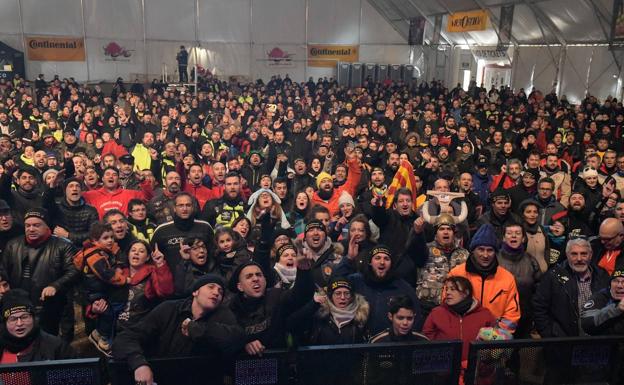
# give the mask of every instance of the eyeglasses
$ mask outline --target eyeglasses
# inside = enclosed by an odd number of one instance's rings
[[[609,237],[599,236],[601,241],[601,242],[606,243],[613,241],[613,240],[622,235],[621,233],[619,234],[617,234],[611,237]]]
[[[346,291],[347,292],[336,292],[332,293],[333,298],[334,297],[348,299],[352,297],[352,295],[350,292]]]
[[[32,315],[27,313],[20,316],[10,316],[8,317],[6,322],[8,323],[15,324],[19,321],[21,321],[23,323],[25,323],[31,320],[32,319]]]

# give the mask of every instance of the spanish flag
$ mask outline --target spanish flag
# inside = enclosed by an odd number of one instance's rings
[[[402,160],[399,168],[385,194],[386,200],[386,209],[389,209],[392,205],[397,190],[401,188],[408,188],[411,192],[414,212],[417,210],[417,200],[416,181],[415,181],[413,168],[410,162]]]

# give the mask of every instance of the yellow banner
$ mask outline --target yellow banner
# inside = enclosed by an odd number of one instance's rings
[[[85,61],[84,39],[75,37],[60,37],[38,36],[29,36],[25,38],[29,60],[40,61]]]
[[[315,67],[335,67],[338,61],[347,62],[355,62],[359,60],[359,46],[355,45],[308,45],[308,66]]]
[[[447,15],[447,32],[456,32],[479,31],[485,30],[487,26],[488,14],[486,10],[476,10],[478,11],[460,12]]]

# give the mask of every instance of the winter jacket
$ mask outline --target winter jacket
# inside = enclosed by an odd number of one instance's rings
[[[606,253],[607,251],[602,243],[599,238],[595,238],[590,242],[592,247],[592,263],[597,266],[598,266],[600,262]],[[620,254],[616,258],[614,271],[617,270],[624,270],[624,242],[619,246]]]
[[[449,276],[461,276],[466,278],[471,282],[473,289],[473,296],[498,319],[499,327],[505,328],[513,333],[515,330],[520,319],[521,313],[517,288],[515,278],[509,271],[498,265],[486,276],[480,275],[470,256],[465,263],[455,267],[449,272]],[[496,259],[493,263],[497,264]]]
[[[563,205],[552,196],[549,201],[545,202],[538,198],[538,202],[541,206],[539,211],[539,215],[538,222],[543,226],[551,225],[555,221],[559,220],[567,214],[566,209]]]
[[[180,260],[173,270],[174,294],[175,298],[182,298],[191,295],[192,291],[191,289],[195,280],[204,275],[210,273],[215,272],[216,266],[214,259],[208,258],[206,264],[202,266],[195,265],[189,260]]]
[[[113,345],[113,359],[127,362],[131,372],[143,365],[149,365],[147,359],[152,358],[185,357],[202,355],[212,360],[238,353],[244,345],[245,341],[244,331],[237,325],[234,316],[226,306],[220,305],[213,311],[190,323],[188,336],[182,335],[181,324],[187,318],[194,319],[191,310],[192,298],[178,300],[166,301],[159,305],[150,312],[137,324],[125,329],[116,336]]]
[[[220,199],[207,202],[202,211],[200,217],[201,218],[209,223],[213,226],[219,225],[231,227],[236,219],[246,214],[247,210],[246,202],[241,197],[231,200],[224,196]]]
[[[78,252],[74,258],[74,264],[80,263],[80,266],[75,266],[81,269],[84,276],[83,285],[88,302],[91,303],[99,299],[109,299],[109,294],[111,290],[111,286],[121,286],[125,285],[127,276],[123,273],[121,266],[116,259],[115,254],[119,252],[119,247],[115,244],[112,250],[107,250],[94,243],[87,241],[84,248]]]
[[[624,335],[624,312],[620,310],[618,305],[620,301],[616,300],[611,296],[609,286],[594,294],[589,301],[584,304],[581,313],[581,326],[586,333],[592,335]]]
[[[214,234],[212,226],[208,223],[200,220],[188,219],[184,220],[175,216],[173,221],[164,223],[158,226],[154,232],[151,242],[151,246],[158,245],[159,250],[163,253],[168,264],[171,270],[175,271],[177,265],[181,259],[179,251],[181,242],[186,238],[191,237],[196,237],[203,240],[208,249],[209,253],[212,251],[213,238]]]
[[[361,168],[357,159],[352,159],[347,162],[348,168],[348,175],[345,184],[337,188],[334,188],[332,196],[328,200],[324,200],[315,192],[311,201],[312,206],[319,205],[326,207],[330,212],[330,216],[334,216],[340,213],[338,203],[339,199],[343,191],[348,193],[352,196],[356,196],[356,190],[362,174]]]
[[[315,252],[308,247],[303,239],[297,239],[295,242],[295,246],[299,249],[308,248],[313,254],[314,262],[311,268],[312,276],[314,283],[317,288],[325,288],[328,283],[330,278],[343,258],[341,257],[342,251],[341,253],[342,246],[338,243],[332,243],[331,239],[327,236],[325,244],[319,251]]]
[[[36,249],[27,244],[24,236],[16,238],[8,243],[2,256],[2,265],[8,276],[8,280],[11,288],[21,288],[30,292],[31,299],[35,305],[41,304],[41,291],[48,286],[54,287],[57,291],[56,296],[63,296],[79,278],[79,272],[73,264],[73,257],[77,251],[73,244],[65,239],[53,235]],[[24,268],[27,264],[29,255],[33,255],[35,260],[31,264],[31,277],[30,282],[23,278]]]
[[[201,211],[208,201],[214,200],[220,198],[220,196],[214,190],[210,189],[205,186],[201,184],[198,187],[191,183],[185,183],[184,191],[192,195],[197,201]]]
[[[236,318],[237,323],[245,330],[247,343],[258,340],[267,348],[277,348],[286,346],[285,333],[287,315],[301,307],[313,297],[314,287],[310,270],[298,270],[295,284],[292,289],[287,290],[279,288],[267,288],[265,294],[260,298],[247,298],[240,292],[230,300],[229,306]]]
[[[542,278],[533,297],[534,320],[536,329],[543,338],[556,337],[565,337],[580,336],[580,316],[579,312],[577,275],[572,270],[566,260],[551,268]],[[602,268],[591,266],[591,290],[593,294],[609,285],[609,276]]]
[[[39,188],[35,188],[33,191],[29,192],[22,191],[21,188],[15,190],[11,190],[12,182],[11,174],[5,172],[0,178],[0,198],[6,201],[11,208],[11,212],[14,222],[20,225],[24,226],[24,214],[30,209],[38,207],[42,207],[43,200],[42,196],[42,192]]]
[[[99,220],[97,211],[93,206],[86,204],[85,198],[81,198],[77,206],[73,206],[68,204],[64,197],[58,204],[45,195],[52,192],[48,191],[44,196],[44,207],[47,208],[52,220],[52,229],[56,226],[60,226],[69,232],[68,238],[76,247],[81,247],[83,242],[88,238],[89,230],[91,225]]]
[[[153,190],[148,181],[141,183],[141,190],[130,190],[119,188],[113,191],[109,191],[104,188],[83,192],[83,197],[87,203],[96,208],[98,214],[101,219],[108,210],[115,209],[119,210],[127,216],[128,202],[132,199],[139,199],[147,201],[153,196]]]
[[[118,316],[117,321],[117,329],[125,328],[138,322],[150,312],[158,303],[158,301],[171,296],[174,292],[173,276],[167,264],[158,267],[152,264],[146,263],[137,270],[131,278],[129,284],[119,289],[123,291],[125,295],[123,297],[127,299],[126,305]],[[124,276],[130,277],[130,269],[126,267],[123,271]]]
[[[355,273],[355,265],[349,258],[344,258],[333,273],[337,276],[346,276],[351,280],[355,292],[362,295],[368,301],[370,308],[368,327],[369,332],[374,335],[390,327],[391,327],[387,314],[389,310],[389,305],[388,301],[392,297],[403,295],[410,297],[415,307],[415,319],[413,329],[417,331],[421,329],[423,320],[420,304],[413,288],[404,280],[396,277],[392,269],[383,280],[377,279],[370,270],[370,268],[363,273]]]
[[[366,327],[370,308],[365,298],[359,294],[355,294],[353,301],[358,305],[353,319],[339,328],[334,321],[327,302],[320,304],[312,300],[289,318],[289,323],[309,332],[303,343],[311,345],[329,345],[352,344],[365,343],[368,339],[368,334]]]
[[[35,338],[30,347],[22,352],[18,353],[18,362],[29,362],[42,361],[61,360],[77,358],[75,351],[71,348],[72,347],[60,338],[60,337],[49,334],[43,331],[39,331],[39,336]],[[0,341],[0,353],[5,350]]]
[[[474,298],[473,303],[470,308],[463,316],[455,312],[447,305],[443,304],[432,309],[424,324],[422,332],[425,335],[431,340],[463,340],[462,355],[462,364],[467,363],[470,342],[476,340],[480,329],[483,327],[496,327],[496,319],[489,310],[485,308]]]
[[[482,225],[487,223],[491,224],[494,228],[498,239],[502,239],[504,234],[504,229],[507,224],[517,224],[522,222],[520,218],[515,214],[513,212],[509,211],[506,216],[501,218],[495,214],[492,210],[488,210],[485,214],[480,217],[475,223],[475,228],[478,229]]]

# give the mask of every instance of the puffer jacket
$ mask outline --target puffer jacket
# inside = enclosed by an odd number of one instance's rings
[[[496,327],[496,320],[490,311],[482,306],[475,298],[470,308],[463,316],[455,312],[448,305],[443,304],[434,308],[427,318],[423,327],[422,333],[427,336],[430,340],[455,340],[459,339],[463,341],[462,354],[462,362],[467,361],[470,342],[476,340],[480,329],[483,327]]]
[[[44,203],[49,212],[52,219],[52,228],[59,226],[67,230],[69,233],[68,239],[77,247],[81,247],[83,242],[87,239],[90,227],[93,223],[98,221],[98,214],[96,209],[92,206],[87,204],[83,197],[77,206],[70,206],[64,198],[57,204],[50,198],[52,191],[48,190],[44,195]]]
[[[40,298],[42,290],[49,285],[57,289],[57,295],[67,292],[79,278],[79,272],[73,264],[73,257],[77,251],[73,244],[66,240],[53,235],[39,247],[35,248],[26,244],[25,237],[15,238],[8,243],[3,254],[2,265],[8,275],[11,288],[20,288],[30,291],[31,300],[37,305],[41,304]],[[29,254],[38,255],[31,272],[31,283],[30,288],[23,280],[23,269]]]

